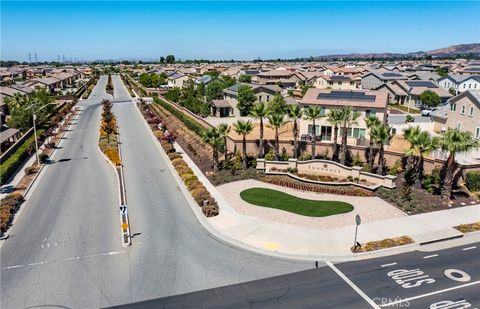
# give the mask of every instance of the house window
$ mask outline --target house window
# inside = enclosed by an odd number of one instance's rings
[[[461,110],[461,114],[464,115],[465,113],[465,109],[466,109],[465,105],[462,105]]]
[[[349,137],[360,138],[364,138],[366,130],[362,128],[348,128],[347,134]]]
[[[308,127],[308,133],[309,135],[313,135],[313,125],[309,124]],[[314,135],[319,136],[320,134],[320,127],[319,125],[315,125],[315,128],[316,134]]]
[[[473,116],[474,114],[474,108],[472,105],[469,110],[469,116]]]
[[[326,140],[330,141],[332,138],[332,127],[330,126],[321,126],[320,133],[322,137],[322,140]]]
[[[268,94],[266,98],[267,102],[269,102],[270,96]]]
[[[475,131],[475,137],[476,139],[480,139],[480,127],[477,127]]]
[[[451,111],[455,112],[456,110],[456,104],[451,104]]]
[[[262,95],[258,96],[258,101],[261,102],[262,100],[262,96],[260,96]]]
[[[326,111],[325,107],[321,107],[320,112],[320,116],[322,116],[322,117],[326,115]]]
[[[372,117],[376,117],[376,110],[366,110],[366,118]]]

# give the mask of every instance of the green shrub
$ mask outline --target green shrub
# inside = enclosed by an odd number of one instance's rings
[[[39,156],[39,160],[41,164],[45,163],[45,161],[46,163],[49,157],[48,154],[44,153],[40,153]]]
[[[465,180],[467,188],[471,191],[480,191],[480,171],[471,171],[466,174],[466,180]]]
[[[280,160],[283,161],[288,161],[289,157],[287,152],[285,148],[282,148],[282,151],[280,156]]]
[[[390,167],[388,174],[391,175],[395,176],[402,172],[402,163],[400,159],[396,161],[392,167]]]
[[[312,155],[308,152],[304,152],[299,156],[298,160],[299,158],[299,161],[305,161],[310,160],[312,159]]]
[[[357,153],[356,152],[354,156],[353,154],[352,160],[352,164],[353,166],[362,167],[363,165],[362,159],[361,158],[358,152]]]
[[[29,148],[33,146],[35,142],[34,140],[34,136],[32,136],[27,139],[24,142],[11,156],[0,165],[0,183],[3,184],[8,180],[15,171],[23,162],[28,156],[28,152]],[[41,136],[45,130],[41,129],[37,131],[37,136]]]
[[[202,136],[202,135],[205,130],[206,129],[193,119],[192,118],[187,116],[177,109],[170,104],[158,98],[154,98],[155,103],[157,103],[174,115],[180,120],[184,123],[187,128],[195,132],[197,135]]]
[[[275,156],[272,150],[268,150],[270,151],[266,154],[265,153],[264,159],[267,161],[273,161],[275,158]]]

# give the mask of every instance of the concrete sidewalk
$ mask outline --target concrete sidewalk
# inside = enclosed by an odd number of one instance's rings
[[[267,220],[241,214],[231,207],[223,197],[176,142],[175,147],[182,155],[195,174],[218,202],[220,209],[220,213],[217,217],[207,218],[207,222],[218,232],[226,237],[251,248],[255,248],[262,252],[269,252],[276,254],[296,256],[300,258],[313,257],[320,257],[333,260],[357,258],[363,254],[354,254],[349,250],[354,241],[355,226],[352,221],[352,225],[326,230],[315,230]],[[391,251],[400,252],[409,251],[422,243],[448,238],[461,237],[462,233],[453,228],[453,226],[480,221],[480,204],[458,208],[372,222],[360,225],[357,239],[360,243],[407,235],[413,238],[416,244],[399,247]]]

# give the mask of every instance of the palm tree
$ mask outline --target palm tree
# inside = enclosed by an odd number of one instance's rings
[[[269,121],[269,127],[274,129],[275,131],[275,160],[279,161],[279,136],[278,129],[284,126],[285,125],[284,114],[280,113],[272,113],[274,114],[269,114],[267,117]]]
[[[446,172],[441,189],[441,197],[444,199],[450,199],[453,183],[454,177],[454,173],[456,169],[456,164],[455,157],[457,153],[469,151],[473,149],[478,149],[480,146],[479,142],[475,140],[470,132],[462,131],[455,129],[448,128],[443,134],[439,141],[439,144],[442,150],[449,153],[448,158],[445,164],[445,168]]]
[[[341,110],[339,109],[332,109],[327,115],[327,121],[334,127],[333,138],[333,143],[332,160],[337,161],[338,159],[338,138],[339,124],[341,124],[341,119],[342,121],[341,114]]]
[[[219,163],[218,154],[218,150],[223,140],[218,129],[214,127],[211,127],[204,131],[202,135],[202,139],[207,143],[212,146],[213,171],[216,172],[218,171]]]
[[[220,135],[223,140],[224,159],[227,159],[228,153],[227,141],[228,133],[230,132],[230,128],[228,124],[224,123],[217,125],[218,132],[219,130]]]
[[[294,158],[296,159],[298,156],[298,136],[299,132],[298,125],[298,121],[302,118],[303,112],[299,105],[291,105],[287,112],[288,112],[288,116],[293,120],[293,127],[292,131],[294,138]]]
[[[373,116],[369,116],[364,119],[368,129],[370,129],[369,149],[368,162],[369,169],[370,171],[373,169],[374,157],[373,146],[374,148],[374,142],[372,138],[371,137],[371,133],[372,129],[374,126],[378,126],[381,122],[377,117]]]
[[[415,149],[417,142],[417,138],[421,131],[420,126],[415,126],[417,127],[407,127],[409,128],[403,130],[403,135],[406,140],[410,143],[410,147],[409,148],[406,152],[407,158],[407,169],[411,169],[414,167],[415,163],[415,157],[416,153]]]
[[[316,126],[315,121],[320,118],[321,118],[320,113],[320,109],[317,107],[310,107],[306,110],[304,110],[305,119],[307,120],[311,120],[312,122],[313,139],[312,144],[312,157],[314,160],[315,156],[316,136]]]
[[[246,141],[246,135],[250,134],[253,130],[253,126],[250,120],[246,121],[239,120],[234,124],[235,130],[235,132],[243,137],[242,141],[243,153],[243,168],[246,169],[247,167],[247,162]]]
[[[253,108],[250,113],[250,114],[253,118],[261,120],[260,121],[260,128],[259,145],[258,156],[259,158],[263,158],[264,154],[264,127],[263,120],[269,113],[269,111],[266,105],[262,102],[255,104]]]
[[[439,138],[433,136],[427,131],[421,131],[416,138],[416,142],[417,154],[419,158],[416,171],[417,175],[418,182],[420,187],[424,174],[424,156],[428,154],[439,147]]]
[[[379,161],[378,165],[377,174],[383,175],[383,170],[385,165],[384,158],[384,145],[388,144],[393,136],[391,127],[384,123],[379,124],[379,125],[372,127],[370,135],[374,142],[379,145]]]
[[[342,136],[340,154],[340,163],[345,165],[346,161],[346,156],[348,148],[347,147],[347,143],[348,129],[352,124],[357,124],[357,120],[361,115],[359,112],[355,111],[349,106],[345,106],[340,108],[341,112]]]

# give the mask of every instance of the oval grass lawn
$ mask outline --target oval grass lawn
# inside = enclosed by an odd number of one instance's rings
[[[275,190],[263,188],[251,188],[245,190],[240,193],[241,198],[247,202],[259,206],[273,208],[291,212],[296,214],[313,217],[323,217],[338,214],[346,213],[351,211],[355,208],[350,204],[345,202],[335,201],[324,201],[303,199]]]

